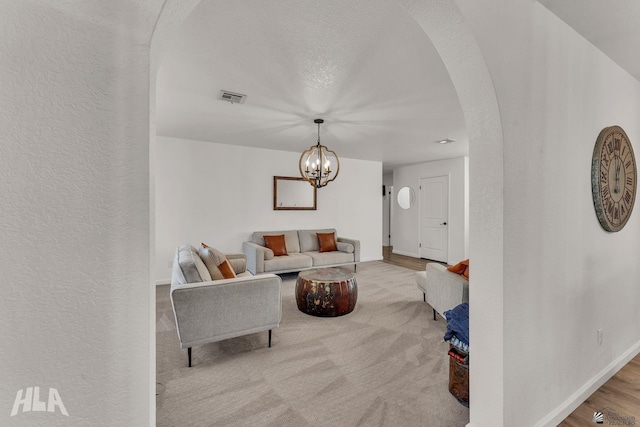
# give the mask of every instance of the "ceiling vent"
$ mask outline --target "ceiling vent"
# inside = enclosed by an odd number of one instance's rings
[[[236,93],[224,90],[220,91],[219,99],[233,103],[244,103],[245,99],[246,99],[246,95]]]

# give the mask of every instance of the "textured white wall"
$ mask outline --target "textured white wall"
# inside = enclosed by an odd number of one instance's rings
[[[503,142],[502,125],[493,80],[495,76],[490,75],[479,45],[467,21],[454,1],[440,0],[429,1],[417,0],[397,0],[411,14],[427,33],[443,60],[456,89],[465,117],[469,141],[469,255],[473,260],[473,273],[470,283],[470,331],[473,341],[474,355],[470,363],[470,400],[474,402],[470,410],[470,426],[503,426],[504,387],[503,356],[503,307]],[[500,17],[493,16],[496,10],[491,2],[483,2],[481,6],[488,11],[481,16],[490,24],[499,29],[502,25]]]
[[[167,281],[172,276],[168,261],[173,259],[175,248],[181,243],[190,243],[196,246],[204,242],[226,253],[242,253],[242,241],[248,240],[252,231],[335,227],[339,236],[355,238],[361,240],[361,261],[382,259],[381,246],[382,213],[381,209],[382,163],[340,158],[341,168],[336,180],[317,191],[317,211],[273,211],[273,176],[299,176],[298,165],[299,153],[243,147],[157,136],[156,166],[156,280]]]
[[[0,103],[2,152],[0,189],[3,198],[1,270],[5,281],[4,346],[10,350],[2,353],[3,384],[0,398],[8,414],[17,390],[34,385],[58,388],[70,414],[70,418],[37,418],[36,423],[52,425],[153,425],[153,373],[151,331],[153,301],[149,288],[149,191],[148,151],[149,71],[153,77],[172,29],[199,2],[195,0],[141,0],[137,2],[48,2],[24,0],[3,0],[0,76],[4,88]],[[449,70],[464,109],[470,138],[472,187],[470,252],[475,253],[474,282],[481,286],[472,291],[472,325],[493,326],[475,345],[476,353],[472,375],[472,418],[501,422],[502,380],[502,359],[502,135],[491,82],[473,38],[452,1],[399,0],[431,37]],[[10,421],[17,425],[34,425],[34,418],[16,418]],[[339,207],[349,207],[348,197],[336,196],[332,201]],[[150,67],[147,49],[154,28]],[[489,16],[488,25],[504,22]],[[31,417],[48,415],[30,412]]]
[[[415,193],[415,204],[409,209],[402,209],[398,207],[397,196],[394,201],[394,217],[392,227],[393,252],[406,255],[419,257],[420,224],[420,179],[441,176],[449,176],[449,192],[448,247],[447,258],[451,265],[468,258],[465,242],[468,236],[468,222],[464,220],[468,215],[468,204],[466,188],[468,169],[467,161],[465,157],[461,158],[443,160],[396,168],[393,174],[394,189],[396,193],[405,186],[412,188]]]
[[[617,124],[623,126],[640,156],[640,84],[538,3],[524,0],[494,0],[491,9],[474,1],[457,1],[477,35],[495,84],[504,126],[504,192],[505,196],[504,221],[504,423],[471,421],[476,425],[556,425],[597,386],[640,349],[640,296],[637,285],[640,268],[637,258],[640,251],[640,215],[637,206],[626,227],[619,233],[605,233],[597,222],[592,202],[590,178],[591,157],[596,137],[603,127]],[[598,328],[604,329],[604,343],[599,347],[595,336]],[[482,333],[472,325],[471,335],[474,347]],[[470,175],[472,198],[474,174]],[[498,9],[501,24],[496,26]]]
[[[148,86],[149,36],[159,8],[151,2],[129,5],[119,2],[54,2],[7,0],[2,2],[0,49],[0,138],[2,149],[0,156],[0,235],[0,269],[3,279],[2,338],[0,396],[0,425],[148,425],[153,394],[149,366],[150,313],[149,300],[150,287],[149,272]],[[69,415],[34,411],[9,417],[18,390],[38,386],[46,402],[48,388],[56,388]],[[142,10],[145,5],[156,13]]]

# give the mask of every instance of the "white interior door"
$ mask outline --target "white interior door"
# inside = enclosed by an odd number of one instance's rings
[[[427,259],[444,262],[448,262],[448,188],[449,180],[448,176],[441,176],[429,178],[421,178],[420,183],[420,257]]]

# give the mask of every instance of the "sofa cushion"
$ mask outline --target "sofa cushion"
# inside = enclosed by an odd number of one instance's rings
[[[319,246],[319,252],[326,252],[337,251],[337,249],[335,237],[335,233],[317,233],[317,237]]]
[[[317,233],[336,233],[336,229],[316,229],[314,230],[298,230],[297,234],[298,234],[300,245],[300,252],[319,251],[319,247]]]
[[[227,279],[237,277],[231,265],[223,253],[201,242],[201,248],[199,248],[199,255],[206,267],[209,271],[213,280]]]
[[[212,280],[220,280],[224,278],[221,273],[217,266],[217,257],[213,253],[210,247],[202,247],[198,249],[198,253],[203,262],[208,270],[211,276]]]
[[[203,282],[211,281],[211,277],[209,272],[199,256],[196,248],[191,245],[191,251],[195,265],[200,277]]]
[[[253,277],[253,275],[248,271],[243,271],[245,272],[239,273],[238,272],[237,277]]]
[[[312,258],[304,254],[298,253],[289,253],[287,257],[276,257],[271,260],[264,260],[264,272],[269,272],[285,270],[293,270],[309,268],[313,266]]]
[[[207,268],[193,246],[189,244],[185,244],[179,246],[176,250],[176,254],[174,258],[174,267],[172,271],[172,283],[178,285],[207,281],[211,281],[211,276]]]
[[[301,252],[298,237],[298,232],[295,230],[288,230],[286,231],[266,231],[256,232],[252,233],[251,240],[252,242],[261,246],[266,247],[264,236],[269,235],[271,236],[284,234],[285,238],[285,243],[288,254]]]
[[[313,258],[313,267],[320,266],[338,264],[354,262],[354,256],[353,254],[337,251],[328,252],[310,251],[303,254]]]
[[[265,242],[265,246],[273,252],[274,256],[287,256],[287,250],[286,245],[285,238],[284,234],[281,235],[265,235],[264,238]]]
[[[344,242],[337,242],[336,246],[338,251],[349,253],[353,253],[355,250],[355,248],[353,244]]]

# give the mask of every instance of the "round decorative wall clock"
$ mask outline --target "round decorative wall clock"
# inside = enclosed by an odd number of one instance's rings
[[[608,232],[617,232],[623,228],[631,215],[636,195],[637,183],[636,164],[633,149],[628,137],[622,128],[618,126],[612,126],[603,129],[598,136],[593,152],[591,177],[593,201],[597,217],[602,227]]]

